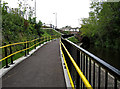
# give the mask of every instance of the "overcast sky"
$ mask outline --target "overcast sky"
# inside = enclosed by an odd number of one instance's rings
[[[90,4],[90,0],[36,0],[37,6],[37,11],[36,9],[37,13],[36,12],[37,16],[37,20],[41,20],[43,23],[50,24],[50,23],[55,25],[55,14],[52,13],[57,13],[57,24],[58,28],[60,28],[69,25],[67,26],[77,27],[81,25],[79,25],[80,23],[78,20],[82,18],[85,18],[89,16],[89,14],[90,8],[89,10]],[[18,7],[17,2],[19,0],[4,0],[2,1],[7,1],[9,6],[12,8],[14,8]],[[31,4],[34,6],[34,3]],[[27,0],[29,1],[31,0]]]

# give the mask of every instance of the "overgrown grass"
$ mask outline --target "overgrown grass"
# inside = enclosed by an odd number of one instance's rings
[[[68,40],[69,40],[76,44],[79,42],[78,39],[73,36],[73,37],[68,38]]]
[[[61,36],[61,34],[56,32],[57,31],[55,31],[51,29],[43,29],[42,31],[45,33],[41,36],[53,36],[51,35],[57,36]]]

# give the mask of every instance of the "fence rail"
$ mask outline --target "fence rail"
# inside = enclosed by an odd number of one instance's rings
[[[61,51],[62,51],[63,57],[64,55],[64,54],[62,50],[63,50],[66,52],[70,59],[76,70],[79,75],[87,88],[92,89],[92,87],[89,83],[85,76],[84,76],[82,72],[76,63],[73,58],[68,51],[63,43],[60,41],[60,45],[63,45],[62,46]],[[65,64],[66,64],[65,58],[64,57]],[[71,85],[73,81],[71,80],[72,81],[71,83]],[[73,84],[72,87],[74,88]],[[69,72],[69,69],[68,70]],[[71,76],[69,78],[72,76],[68,75]],[[60,47],[61,47],[61,46],[60,46]]]
[[[120,71],[114,67],[103,61],[99,58],[90,53],[82,48],[78,46],[72,42],[66,39],[62,38],[61,37],[61,41],[63,45],[62,46],[63,53],[65,56],[66,62],[68,66],[69,71],[73,81],[74,85],[76,89],[84,89],[85,87],[89,88],[91,87],[87,87],[85,83],[86,83],[88,82],[84,82],[82,76],[79,76],[79,75],[78,71],[75,70],[80,69],[83,74],[89,82],[93,89],[98,88],[98,89],[103,88],[107,89],[108,88],[116,89],[120,87]],[[73,61],[77,64],[78,68],[75,68],[75,65],[73,65]],[[67,52],[64,50],[68,50],[68,52]],[[71,59],[72,56],[73,60],[71,60]],[[70,56],[71,54],[71,57]]]
[[[5,43],[4,42],[4,46],[1,46],[0,49],[2,49],[3,52],[2,53],[3,58],[1,60],[0,58],[0,62],[2,62],[2,66],[6,66],[4,67],[7,68],[9,67],[9,63],[14,64],[13,61],[16,59],[13,59],[13,55],[14,56],[19,53],[20,53],[22,54],[17,55],[20,57],[22,56],[26,55],[25,56],[29,55],[30,50],[34,49],[35,48],[36,50],[36,46],[37,46],[44,42],[49,41],[53,39],[57,38],[57,36],[47,36],[45,37],[37,38],[30,41],[28,40],[24,42],[12,43],[12,45],[10,41],[8,45]],[[22,55],[20,56],[19,55]]]

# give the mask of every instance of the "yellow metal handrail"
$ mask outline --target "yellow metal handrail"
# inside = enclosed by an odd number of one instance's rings
[[[14,43],[3,46],[0,47],[1,48],[9,47],[9,46],[22,44],[27,43],[33,42],[39,39],[39,38],[38,38],[35,39],[30,41],[22,42]],[[40,38],[41,40],[43,37]]]
[[[61,42],[60,44],[60,48],[64,61],[65,65],[67,70],[68,76],[69,77],[72,88],[73,89],[75,89],[73,81],[69,71],[69,69],[66,62],[64,54],[61,47]]]
[[[17,43],[10,44],[3,46],[0,47],[1,48],[3,48],[14,45],[23,44],[27,42],[19,42]]]
[[[25,49],[27,49],[20,50],[16,52],[9,55],[7,57],[4,57],[3,59],[0,60],[0,62],[18,53],[20,53],[21,52],[29,49],[42,42],[39,42],[30,47]],[[43,42],[43,41],[42,41]]]
[[[39,44],[40,43],[45,41],[45,38],[44,40],[35,44],[28,48],[20,50],[9,55],[8,56],[1,59],[0,62],[16,54],[29,49]],[[31,41],[21,42],[10,44],[0,47],[1,48],[3,48],[11,46],[20,44],[29,43],[36,41],[36,40],[44,38],[45,37],[40,37],[42,38],[37,38]],[[50,39],[51,41],[51,37],[50,35]]]
[[[68,51],[64,44],[60,41],[60,42],[68,55],[71,61],[79,75],[87,88],[90,89],[94,89],[92,87],[82,72],[76,63],[73,58]]]

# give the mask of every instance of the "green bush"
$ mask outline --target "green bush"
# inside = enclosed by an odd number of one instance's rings
[[[73,37],[68,38],[68,40],[69,40],[76,44],[79,43],[78,39],[73,36]]]

